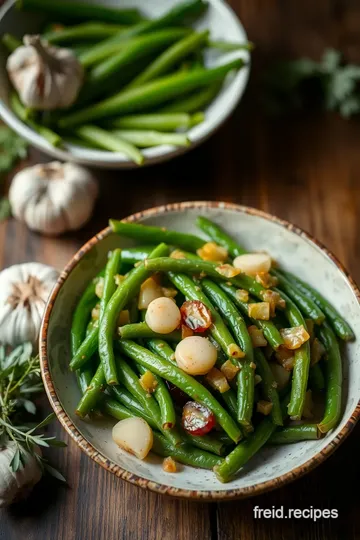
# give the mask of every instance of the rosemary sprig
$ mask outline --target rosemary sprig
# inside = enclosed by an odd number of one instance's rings
[[[10,465],[13,473],[25,466],[26,452],[30,453],[37,461],[42,470],[46,470],[60,480],[65,481],[64,477],[55,469],[48,464],[46,459],[38,453],[37,447],[66,446],[64,442],[52,437],[46,437],[38,432],[51,422],[55,416],[53,412],[36,426],[23,423],[24,415],[36,413],[36,406],[31,398],[37,393],[43,390],[40,371],[39,356],[32,356],[32,347],[30,343],[24,343],[7,355],[5,347],[0,344],[0,447],[10,440],[15,443],[15,451]]]

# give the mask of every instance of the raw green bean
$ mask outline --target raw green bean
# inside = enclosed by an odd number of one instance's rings
[[[184,249],[191,251],[195,251],[204,245],[204,241],[200,238],[192,235],[170,230],[160,227],[144,225],[137,223],[129,223],[110,219],[109,224],[113,231],[122,236],[131,238],[145,242],[156,244],[162,242],[172,245],[176,245]]]
[[[181,336],[181,332],[177,330],[165,335],[163,334],[159,334],[150,329],[146,322],[140,322],[138,323],[128,324],[118,328],[120,329],[118,331],[120,337],[126,339],[133,339],[156,338],[178,342],[182,339]]]
[[[80,51],[78,58],[83,67],[87,69],[110,57],[112,55],[124,49],[131,40],[129,40],[124,36],[125,32],[121,32],[110,38],[105,40],[100,43],[95,45],[91,47],[87,46],[85,50]]]
[[[257,371],[261,378],[261,386],[263,390],[263,393],[267,400],[272,403],[271,418],[273,423],[278,426],[283,426],[283,417],[278,393],[275,380],[271,369],[262,351],[257,348],[254,349],[256,366]]]
[[[252,51],[254,47],[254,45],[252,42],[238,43],[224,41],[218,40],[208,40],[208,47],[218,49],[222,51],[227,52],[242,50]]]
[[[236,442],[241,438],[241,431],[227,411],[223,408],[210,392],[205,388],[195,379],[181,370],[176,366],[170,363],[137,344],[129,340],[120,340],[119,345],[122,352],[139,363],[143,365],[158,375],[174,384],[191,397],[209,408],[213,413],[220,425],[232,439]]]
[[[268,441],[268,443],[273,444],[284,444],[295,443],[300,441],[309,440],[316,440],[322,437],[316,425],[317,424],[301,424],[303,425],[287,426],[282,428],[275,431],[271,436]]]
[[[309,285],[289,272],[281,271],[284,276],[297,287],[298,290],[310,299],[314,301],[317,305],[325,314],[338,337],[346,341],[355,339],[355,336],[350,326],[331,304],[319,293]]]
[[[307,341],[299,348],[295,350],[295,360],[292,377],[291,397],[288,409],[288,415],[296,419],[301,419],[305,401],[310,364],[310,348],[309,341]],[[274,290],[278,292],[285,299],[286,303],[285,313],[289,321],[292,326],[304,326],[306,329],[306,324],[302,315],[298,307],[284,292],[280,291],[275,288]]]
[[[67,128],[112,115],[119,115],[145,109],[155,105],[159,105],[186,92],[202,87],[223,78],[229,71],[243,67],[244,63],[242,59],[236,59],[226,64],[210,69],[198,69],[188,72],[172,74],[147,83],[139,87],[123,91],[94,105],[64,116],[60,119],[58,123],[61,128]]]
[[[269,439],[276,429],[277,426],[273,423],[270,417],[267,417],[262,420],[253,433],[249,434],[249,436],[237,445],[235,449],[227,456],[221,464],[214,467],[214,471],[219,481],[224,482],[228,482],[265,444]],[[285,398],[282,403],[282,407],[283,415],[285,416],[286,406],[288,402],[288,398]]]
[[[144,264],[149,271],[154,272],[158,271],[193,274],[204,274],[213,278],[226,281],[234,285],[238,288],[244,288],[263,301],[263,292],[267,291],[253,278],[244,274],[240,274],[232,278],[230,278],[217,270],[221,270],[221,265],[202,260],[176,259],[169,257],[163,257],[150,260],[145,260]]]
[[[124,24],[134,24],[142,20],[139,10],[124,8],[126,9],[111,8],[100,4],[94,4],[65,0],[17,0],[16,4],[19,9],[24,10],[35,11],[39,13],[50,15],[58,19],[85,19]]]
[[[318,335],[326,350],[327,356],[325,363],[326,383],[326,395],[325,412],[324,417],[317,427],[321,433],[326,433],[337,426],[341,415],[342,383],[342,361],[338,342],[334,333],[328,323],[324,323],[318,330]]]
[[[253,324],[263,331],[265,337],[268,342],[275,351],[284,343],[279,331],[275,325],[273,321],[266,321],[258,320],[253,318],[249,318]],[[245,316],[248,316],[248,303],[241,301],[237,295],[236,290],[233,286],[229,285],[225,282],[220,282],[219,287],[226,293]],[[251,298],[249,302],[253,302]]]
[[[113,128],[126,129],[153,130],[162,131],[173,131],[179,128],[188,128],[192,126],[192,116],[186,113],[180,113],[166,114],[157,113],[151,114],[131,115],[118,118],[112,120],[112,124]]]
[[[182,464],[208,469],[212,469],[214,466],[222,463],[223,459],[208,452],[194,448],[189,445],[184,445],[176,447],[172,445],[161,435],[157,433],[152,434],[154,438],[152,451],[157,454],[164,457],[170,456]]]
[[[145,391],[140,384],[139,379],[132,369],[123,358],[117,356],[116,361],[118,375],[121,382],[129,392],[130,392],[146,411],[148,415],[152,417],[157,427],[166,437],[172,444],[177,445],[182,443],[182,439],[178,432],[173,428],[169,429],[169,427],[163,425],[159,406],[152,395]]]
[[[6,33],[2,36],[1,41],[6,48],[9,52],[12,52],[22,45],[22,41],[12,34]]]
[[[144,161],[144,157],[138,149],[134,145],[123,139],[95,126],[87,125],[77,128],[74,133],[80,138],[95,144],[100,147],[114,152],[120,152],[124,154],[140,166]]]
[[[149,273],[142,263],[139,267],[135,268],[131,273],[119,286],[111,298],[100,324],[99,337],[99,352],[102,364],[111,367],[106,374],[106,379],[108,384],[118,384],[117,378],[112,375],[116,372],[115,359],[113,348],[113,338],[116,327],[118,314],[138,292],[143,281],[148,277]],[[169,250],[165,244],[160,244],[152,253],[149,257],[165,253]]]
[[[311,389],[315,391],[320,391],[324,389],[325,387],[325,380],[324,375],[320,366],[318,362],[316,364],[310,367],[309,374],[309,383],[308,383]]]
[[[210,104],[219,92],[223,84],[224,78],[196,92],[187,97],[181,98],[162,107],[158,112],[161,113],[176,113],[180,112],[191,113],[202,110]]]
[[[241,369],[238,374],[237,379],[238,415],[237,418],[239,423],[243,426],[246,431],[252,431],[253,429],[251,421],[254,403],[254,380],[255,372],[254,353],[251,339],[245,322],[230,299],[227,296],[215,283],[207,279],[203,279],[201,284],[207,296],[216,307],[228,323],[232,331],[236,341],[246,355],[241,364]]]
[[[103,367],[100,363],[92,379],[90,384],[83,395],[78,405],[76,410],[76,414],[82,418],[83,418],[96,406],[103,394],[105,386],[105,380]]]
[[[139,37],[128,42],[126,47],[121,48],[118,52],[105,59],[92,69],[86,81],[89,86],[91,97],[96,93],[96,89],[101,91],[103,87],[104,82],[115,76],[126,66],[140,59],[160,50],[164,47],[182,38],[183,36],[188,34],[188,30],[180,28],[171,28],[160,30],[155,33],[147,34]]]
[[[171,46],[160,55],[137,77],[128,86],[128,88],[135,88],[166,73],[183,58],[205,44],[209,35],[209,31],[205,30],[204,32],[198,33],[193,32]]]
[[[174,427],[176,423],[176,417],[174,405],[171,397],[166,385],[162,379],[156,375],[153,375],[157,383],[154,393],[154,397],[158,403],[160,410],[162,425],[162,429],[170,429]],[[148,370],[143,365],[137,364],[138,371],[142,374],[146,373]]]
[[[62,140],[60,136],[48,128],[28,118],[28,115],[26,110],[20,101],[16,93],[12,91],[10,98],[10,103],[13,110],[16,115],[25,123],[40,135],[45,138],[47,142],[53,146],[59,146],[62,144]]]
[[[100,40],[119,33],[119,32],[125,28],[119,25],[114,25],[99,23],[85,23],[74,26],[66,27],[60,30],[49,31],[43,34],[42,38],[53,44],[73,43],[74,41],[93,40]]]
[[[220,227],[215,223],[208,219],[202,216],[199,216],[196,221],[197,226],[207,235],[209,239],[214,241],[218,244],[227,249],[228,253],[234,258],[247,252],[240,246]]]
[[[272,273],[278,280],[278,287],[286,293],[296,304],[305,317],[314,320],[315,323],[320,325],[325,319],[325,315],[317,305],[312,299],[302,294],[297,287],[296,287],[284,277],[281,273],[274,269],[273,268]]]
[[[186,134],[180,133],[169,133],[150,130],[113,130],[112,133],[116,136],[140,148],[145,148],[162,145],[169,145],[183,147],[187,147],[191,144],[189,139]]]

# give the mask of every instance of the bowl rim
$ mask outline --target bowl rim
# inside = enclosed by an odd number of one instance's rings
[[[98,149],[90,149],[83,146],[78,146],[68,142],[62,147],[54,147],[42,136],[16,116],[9,105],[0,98],[0,117],[8,126],[25,139],[33,146],[54,158],[77,163],[83,165],[108,169],[133,169],[142,168],[171,160],[196,148],[218,131],[234,112],[241,100],[247,87],[251,66],[251,57],[248,51],[241,50],[230,53],[227,61],[237,58],[244,58],[247,62],[235,75],[223,92],[228,92],[229,88],[234,88],[234,95],[225,101],[225,105],[216,119],[207,126],[206,117],[204,122],[191,128],[188,132],[191,138],[191,144],[187,147],[178,147],[170,145],[160,145],[142,150],[145,160],[141,166],[136,164],[120,152],[114,152]],[[245,28],[237,15],[230,5],[224,0],[209,0],[212,4],[220,10],[226,11],[236,24],[238,33],[243,35],[243,39],[247,42],[248,38]],[[15,9],[17,0],[6,0],[0,8],[0,22],[9,10]]]
[[[48,398],[61,424],[76,443],[89,457],[104,468],[119,477],[133,484],[156,493],[165,494],[185,499],[219,501],[241,499],[267,492],[287,484],[311,471],[321,463],[325,461],[346,438],[351,432],[360,417],[360,398],[343,428],[323,449],[303,464],[276,478],[262,482],[253,486],[231,489],[231,483],[228,490],[210,490],[202,491],[178,488],[148,480],[127,471],[103,455],[91,445],[78,430],[63,408],[57,396],[50,372],[49,367],[47,348],[47,340],[49,321],[55,301],[64,283],[71,272],[80,262],[85,254],[112,232],[111,227],[106,227],[84,244],[72,258],[61,273],[52,291],[47,303],[40,331],[39,342],[41,373]],[[188,202],[172,203],[140,211],[124,218],[123,222],[133,222],[145,217],[153,216],[172,211],[183,211],[187,209],[217,208],[234,211],[260,217],[277,224],[314,244],[333,262],[349,283],[360,304],[360,290],[351,276],[333,253],[310,234],[294,224],[258,209],[226,202],[210,201],[190,201]]]

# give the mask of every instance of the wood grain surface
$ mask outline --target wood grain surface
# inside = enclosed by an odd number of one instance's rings
[[[360,6],[357,0],[231,0],[231,4],[244,24],[250,39],[256,43],[250,85],[242,102],[233,117],[202,147],[170,163],[138,171],[114,172],[97,171],[101,193],[94,218],[83,231],[54,240],[31,233],[22,225],[13,220],[0,225],[0,266],[4,267],[18,262],[36,260],[61,268],[83,242],[107,223],[108,217],[121,218],[140,209],[175,201],[207,199],[230,201],[260,208],[293,222],[315,235],[335,253],[359,282],[360,237],[357,226],[360,213],[360,120],[344,121],[335,115],[311,114],[279,119],[265,118],[261,106],[261,79],[265,69],[274,59],[304,55],[319,58],[326,46],[340,48],[349,60],[360,63],[359,34]],[[277,491],[241,502],[218,504],[184,502],[151,494],[117,479],[87,458],[65,434],[59,425],[53,425],[48,429],[69,441],[68,449],[51,451],[50,457],[68,479],[69,487],[61,487],[54,481],[44,478],[27,502],[0,513],[0,540],[211,540],[299,540],[355,540],[360,538],[359,490],[348,488],[360,476],[360,426],[327,463],[302,479]],[[264,508],[337,508],[339,519],[291,520],[253,519],[254,505]],[[30,159],[34,162],[45,158],[33,151]]]

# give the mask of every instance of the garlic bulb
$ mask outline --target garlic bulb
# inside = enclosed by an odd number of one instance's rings
[[[12,266],[0,272],[0,342],[14,346],[29,341],[34,344],[37,342],[42,318],[47,299],[58,277],[58,272],[53,268],[40,263],[33,262],[21,264]]]
[[[81,88],[84,73],[82,66],[71,50],[49,45],[46,41],[42,41],[38,35],[25,35],[23,39],[24,45],[17,48],[9,57],[7,61],[7,71],[10,79],[25,106],[42,110],[51,110],[70,107],[75,101]]]
[[[9,198],[13,215],[18,219],[25,222],[29,228],[50,235],[58,235],[70,230],[78,229],[86,223],[91,216],[98,193],[98,186],[96,181],[89,171],[72,163],[51,162],[46,164],[40,164],[21,170],[14,178],[9,193]]]
[[[25,462],[25,466],[14,473],[11,469],[10,464],[16,449],[16,444],[12,441],[7,443],[5,447],[0,447],[0,508],[5,507],[26,497],[31,491],[34,486],[38,483],[42,476],[42,472],[35,458],[28,453],[24,451],[23,457]],[[41,453],[38,447],[36,452]]]

